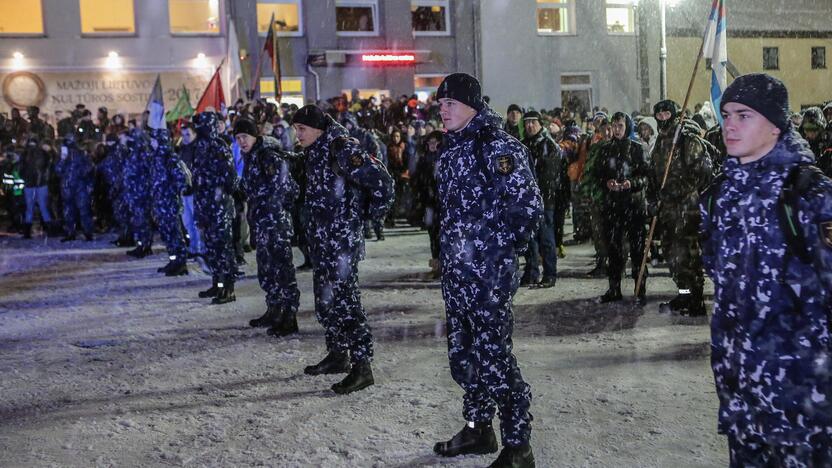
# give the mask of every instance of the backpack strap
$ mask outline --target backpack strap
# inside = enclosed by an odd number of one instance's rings
[[[800,199],[807,195],[824,175],[814,164],[801,163],[791,169],[785,180],[780,194],[778,198],[777,210],[782,230],[786,239],[787,248],[791,254],[797,257],[804,263],[809,264],[812,260],[803,232],[800,228],[800,222],[798,215]]]

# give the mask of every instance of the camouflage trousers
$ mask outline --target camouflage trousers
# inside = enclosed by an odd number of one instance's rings
[[[181,203],[177,203],[177,200],[159,200],[154,203],[154,215],[158,228],[161,240],[164,242],[168,254],[172,259],[185,260],[187,256],[185,240],[180,219],[182,209]]]
[[[232,224],[233,204],[231,208],[215,204],[208,209],[208,213],[200,213],[200,227],[204,235],[204,243],[206,247],[205,258],[213,274],[214,280],[221,282],[234,282],[234,274],[237,270],[233,244]]]
[[[772,446],[759,441],[740,440],[730,435],[728,439],[729,444],[730,468],[769,467],[812,468],[827,468],[832,467],[832,445],[829,440],[821,441],[820,440],[792,445],[786,445]]]
[[[91,209],[91,200],[89,191],[84,188],[80,188],[73,191],[64,191],[62,195],[63,197],[63,219],[65,230],[67,235],[75,235],[79,220],[82,229],[85,234],[93,234],[93,221]]]
[[[256,220],[252,225],[254,230],[256,249],[257,271],[260,287],[266,292],[266,305],[275,307],[294,316],[298,308],[300,295],[296,279],[291,243],[291,235],[287,235],[276,226],[262,222],[258,224]]]
[[[669,267],[672,278],[679,289],[690,290],[695,297],[702,297],[704,285],[704,270],[698,236],[699,216],[698,211],[687,210],[677,205],[668,204],[663,205],[659,216],[658,229],[662,244],[662,252],[669,262]]]
[[[112,190],[109,192],[113,213],[113,217],[116,229],[120,237],[125,237],[130,231],[130,214],[129,207],[125,199],[124,194],[116,190]]]
[[[498,408],[503,445],[517,446],[529,442],[531,430],[531,417],[529,410],[532,397],[530,387],[523,379],[515,357],[512,353],[513,317],[511,303],[519,283],[517,275],[517,257],[498,263],[498,285],[487,285],[472,279],[475,275],[462,273],[458,266],[443,264],[442,288],[445,301],[448,339],[448,352],[452,378],[464,390],[463,405],[463,415],[468,422],[491,422]]]
[[[127,201],[130,214],[130,227],[136,242],[144,246],[148,246],[152,245],[153,233],[151,222],[151,200],[145,197],[128,197]]]
[[[316,317],[319,323],[324,327],[327,350],[331,352],[344,353],[349,352],[351,363],[356,364],[362,361],[371,361],[373,356],[373,337],[361,302],[358,284],[358,256],[349,250],[329,256],[312,255],[313,271],[313,283]]]

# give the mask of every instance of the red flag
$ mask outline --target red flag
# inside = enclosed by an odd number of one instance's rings
[[[208,84],[197,104],[195,112],[200,113],[205,111],[207,107],[212,107],[216,112],[220,112],[225,107],[224,94],[220,74],[220,67],[218,67]]]

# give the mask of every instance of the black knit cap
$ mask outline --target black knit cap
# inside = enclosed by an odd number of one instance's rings
[[[523,120],[540,120],[541,118],[541,114],[537,111],[532,111],[534,110],[526,112],[523,116]]]
[[[507,113],[509,113],[513,111],[517,111],[518,112],[523,113],[523,111],[521,107],[517,104],[510,104],[507,109]]]
[[[259,134],[256,123],[251,120],[246,118],[241,118],[236,121],[234,126],[233,133],[235,136],[239,134],[245,134],[256,137]]]
[[[437,100],[444,98],[453,99],[462,103],[478,111],[482,110],[485,106],[481,92],[481,86],[478,80],[474,77],[465,73],[455,73],[445,77],[437,90],[436,95]]]
[[[296,111],[292,119],[292,124],[302,124],[320,130],[326,130],[328,123],[326,116],[321,109],[314,105],[309,104]]]
[[[791,125],[789,117],[790,116],[788,92],[784,84],[779,80],[767,74],[755,73],[741,76],[735,79],[724,91],[720,104],[720,112],[728,102],[736,102],[747,106],[761,114],[774,125],[784,132],[788,131]]]

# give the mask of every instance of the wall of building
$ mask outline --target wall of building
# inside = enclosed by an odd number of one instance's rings
[[[828,64],[826,69],[811,69],[811,48],[822,46],[827,49],[827,62],[832,56],[832,38],[746,38],[728,37],[728,57],[741,74],[757,72],[765,72],[782,80],[789,89],[791,109],[800,110],[802,106],[815,105],[832,99],[832,69]],[[669,97],[682,104],[702,38],[673,37],[668,39],[668,57]],[[710,83],[711,71],[706,69],[703,62],[695,80],[691,99],[691,103],[702,102],[710,99]],[[763,70],[763,47],[779,47],[779,70]]]
[[[641,107],[640,72],[638,68],[638,43],[636,35],[609,35],[606,28],[605,4],[603,0],[576,1],[576,28],[574,36],[544,36],[537,33],[536,0],[492,0],[481,3],[482,69],[484,92],[490,96],[493,107],[503,113],[509,104],[516,103],[522,106],[549,109],[561,105],[561,73],[589,73],[592,78],[592,106],[606,106],[610,111],[619,110],[631,111]]]

